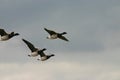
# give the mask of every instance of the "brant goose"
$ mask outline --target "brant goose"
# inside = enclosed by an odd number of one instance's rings
[[[31,51],[31,52],[32,53],[27,56],[32,57],[38,56],[40,52],[42,52],[46,50],[46,48],[41,49],[35,48],[33,44],[28,41],[24,39],[21,39],[24,41]]]
[[[50,58],[51,57],[56,56],[53,54],[46,55],[43,51],[39,51],[39,53],[38,53],[40,56],[41,57],[36,60],[39,60],[44,61]]]
[[[6,33],[4,29],[0,29],[1,41],[5,41],[10,39],[15,36],[19,35],[19,33],[13,33],[15,32],[7,33]]]
[[[60,33],[54,32],[56,31],[49,30],[45,28],[43,29],[49,33],[49,37],[48,35],[47,39],[57,39],[58,38],[66,41],[70,41],[62,35],[67,34],[66,32]]]
[[[48,59],[53,56],[55,55],[53,54],[47,55],[43,52],[47,49],[45,48],[44,48],[40,50],[34,47],[34,45],[27,41],[28,40],[22,39],[27,45],[30,49],[31,50],[31,54],[27,55],[30,57],[34,57],[40,55],[40,58],[36,59],[39,60],[44,61]]]

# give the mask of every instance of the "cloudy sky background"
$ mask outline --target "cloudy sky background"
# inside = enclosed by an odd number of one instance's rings
[[[0,76],[1,80],[120,80],[120,57],[119,59],[120,53],[120,0],[0,0],[0,28],[4,29],[8,32],[14,31],[20,33],[20,36],[15,37],[5,42],[0,42]],[[33,43],[36,47],[43,48],[47,48],[46,54],[54,53],[56,56],[44,62],[42,62],[35,60],[39,57],[34,58],[30,58],[27,56],[30,52],[26,45],[20,40],[23,38]],[[68,34],[64,35],[71,41],[67,42],[60,40],[47,40],[46,37],[49,34],[44,31],[44,27],[60,32],[66,31]]]

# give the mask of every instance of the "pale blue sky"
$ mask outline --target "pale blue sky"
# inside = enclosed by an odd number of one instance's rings
[[[14,31],[20,33],[20,37],[15,37],[8,41],[4,42],[0,42],[0,55],[1,53],[0,60],[1,64],[0,70],[1,80],[27,80],[25,79],[34,80],[40,80],[38,79],[47,80],[120,80],[120,68],[119,70],[120,65],[119,61],[120,51],[120,1],[118,0],[0,0],[0,28],[4,28],[8,32]],[[31,52],[21,40],[21,38],[25,38],[31,42],[36,46],[40,48],[46,47],[48,50],[45,52],[48,54],[53,52],[56,56],[45,62],[39,62],[34,58],[30,58],[26,55]],[[65,31],[69,34],[64,35],[71,41],[67,42],[60,40],[47,40],[46,37],[49,34],[44,31],[44,27],[59,32]],[[40,78],[37,74],[41,74],[44,73]],[[46,75],[47,73],[46,78],[41,77]],[[42,66],[41,70],[38,68]],[[44,72],[45,68],[48,70]],[[36,68],[34,71],[33,67]],[[30,73],[29,69],[32,71]],[[68,76],[72,74],[69,78]],[[18,66],[22,66],[21,68]],[[12,72],[12,74],[9,73]]]

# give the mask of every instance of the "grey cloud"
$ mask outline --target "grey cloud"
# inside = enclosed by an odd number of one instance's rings
[[[27,49],[23,43],[18,40],[19,39],[24,38],[31,41],[34,44],[38,47],[46,47],[48,50],[47,54],[48,53],[54,53],[57,55],[61,54],[62,55],[66,53],[67,53],[67,57],[69,52],[72,57],[74,54],[70,52],[73,52],[76,54],[74,58],[76,58],[77,53],[79,55],[77,60],[80,60],[81,56],[80,58],[81,54],[87,53],[86,54],[83,58],[84,58],[90,54],[92,58],[96,60],[94,57],[96,57],[100,60],[102,59],[103,53],[104,51],[110,49],[112,50],[120,47],[120,40],[119,33],[120,35],[119,12],[120,7],[119,5],[119,1],[115,0],[114,1],[110,0],[104,0],[100,1],[92,0],[69,1],[65,0],[59,1],[53,0],[49,1],[45,0],[46,1],[40,0],[41,1],[34,0],[33,2],[29,0],[20,1],[16,2],[14,0],[5,2],[2,0],[3,1],[0,6],[0,12],[1,10],[0,17],[1,15],[0,21],[0,25],[8,31],[12,31],[12,30],[20,33],[21,34],[19,38],[14,38],[8,42],[10,43],[8,44],[2,44],[3,46],[6,45],[6,46],[1,48],[1,53],[3,53],[6,48],[12,47],[9,50],[14,50],[14,46],[9,46],[14,44],[14,40],[19,43],[20,47],[16,49],[15,53],[14,54],[14,51],[11,52],[15,55],[20,54],[18,60],[22,62],[22,61],[32,60],[29,58],[25,59],[28,52],[29,54],[29,50],[25,50]],[[65,31],[69,34],[65,35],[70,41],[71,42],[67,43],[61,40],[47,40],[46,37],[48,34],[42,29],[45,27],[60,32]],[[108,59],[107,55],[110,55],[114,53],[107,54],[105,52],[105,56],[103,60],[107,58],[106,63],[112,61],[109,61],[111,57]],[[11,55],[7,55],[7,56],[9,59],[6,60],[6,63],[10,59],[9,57]],[[93,56],[95,54],[91,54],[92,52],[100,55],[97,55]],[[1,61],[4,60],[1,55]],[[6,54],[2,54],[5,58]],[[10,60],[14,62],[15,59]],[[4,52],[8,53],[8,51]],[[120,55],[116,55],[114,56],[118,56]],[[26,55],[23,57],[21,56]],[[113,61],[116,62],[117,60]],[[16,52],[19,51],[19,53]],[[100,57],[97,56],[102,56]]]
[[[72,80],[81,80],[79,79],[85,80],[89,78],[89,80],[119,80],[119,65],[120,67],[119,60],[119,56],[120,40],[119,33],[120,35],[119,12],[120,7],[119,5],[120,1],[116,0],[81,0],[77,1],[67,0],[62,0],[58,1],[54,0],[49,1],[45,0],[38,0],[40,1],[34,0],[35,1],[29,0],[16,1],[0,0],[0,22],[1,28],[3,28],[10,32],[11,31],[15,31],[20,33],[21,35],[10,40],[6,42],[0,42],[0,54],[1,52],[0,60],[2,67],[0,67],[1,80],[7,80],[8,78],[12,80],[16,79],[20,77],[24,80],[29,79],[34,79],[38,80],[39,79],[48,80],[48,78],[55,80],[59,78],[63,80],[71,79]],[[30,52],[21,40],[22,37],[30,41],[39,48],[47,47],[48,51],[47,49],[46,54],[53,53],[57,56],[53,58],[44,63],[36,61],[36,58],[30,58],[26,55]],[[69,34],[64,35],[71,41],[67,42],[60,40],[47,40],[46,37],[49,34],[44,31],[44,27],[60,32],[65,31]],[[47,78],[41,77],[37,74],[43,74],[41,73],[47,74]],[[67,61],[67,63],[61,64],[57,63],[62,60],[63,62]],[[13,65],[9,65],[14,62],[19,64]],[[73,73],[69,74],[69,70],[73,70]],[[45,72],[41,70],[48,68]],[[11,63],[7,65],[1,63]],[[27,62],[31,62],[31,64],[27,64]],[[6,73],[9,71],[14,73]],[[49,66],[46,64],[50,62]],[[61,72],[58,70],[62,68]],[[39,63],[37,65],[33,63]],[[32,75],[29,78],[28,75]],[[54,64],[51,65],[52,61]],[[12,71],[15,69],[17,71]],[[40,69],[42,65],[42,69]],[[33,72],[31,73],[29,74],[29,72]],[[68,76],[72,74],[72,76]],[[12,67],[9,66],[14,66]]]
[[[49,47],[53,46],[53,48],[57,48],[53,45],[55,43],[58,48],[57,50],[61,51],[60,48],[63,50],[70,51],[68,50],[75,51],[103,51],[105,47],[104,44],[106,43],[102,41],[104,41],[109,42],[107,41],[112,37],[112,36],[109,36],[111,32],[113,33],[120,30],[119,25],[119,17],[118,19],[116,13],[118,13],[119,6],[118,3],[120,1],[109,1],[109,4],[107,4],[107,1],[109,0],[101,1],[94,1],[96,0],[88,1],[89,0],[85,1],[81,0],[82,1],[75,1],[73,4],[73,1],[66,1],[68,0],[62,1],[54,1],[56,0],[48,1],[39,1],[35,0],[34,3],[32,0],[30,1],[27,0],[23,1],[7,1],[2,4],[8,4],[6,5],[2,5],[1,12],[2,19],[0,21],[1,21],[1,25],[5,26],[5,28],[16,28],[14,29],[22,34],[22,37],[27,37],[28,35],[31,40],[33,37],[36,42],[38,41],[42,42],[39,44],[44,45]],[[67,48],[62,47],[63,44],[59,43],[58,44],[56,40],[54,43],[52,41],[51,43],[46,40],[46,44],[44,44],[46,34],[44,34],[43,27],[45,27],[56,30],[57,31],[64,31],[68,32],[68,35],[66,35],[70,40],[71,43],[67,45],[63,45]],[[33,35],[39,34],[37,33],[42,34],[38,36],[40,37]],[[110,38],[108,39],[104,37],[106,37],[107,35]],[[105,40],[103,39],[101,38],[104,38],[106,39]],[[47,45],[49,44],[50,46]],[[26,31],[27,29],[27,33]]]

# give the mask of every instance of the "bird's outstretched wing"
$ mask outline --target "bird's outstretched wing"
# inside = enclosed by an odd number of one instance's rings
[[[42,51],[38,51],[38,54],[42,57],[46,56],[44,52]]]
[[[49,30],[45,28],[43,29],[48,32],[50,35],[55,34],[56,34],[56,32],[51,30]]]
[[[7,35],[7,34],[4,29],[0,29],[0,35],[2,36]]]
[[[28,41],[24,39],[21,39],[24,41],[31,51],[32,52],[36,51],[38,49],[36,48],[35,48],[33,44]]]
[[[66,37],[62,36],[61,36],[58,38],[66,41],[69,41]]]

